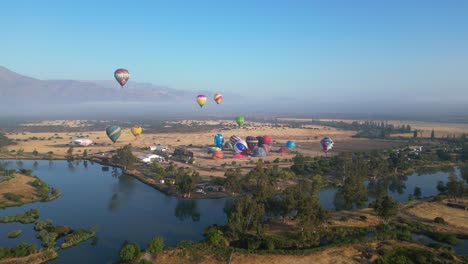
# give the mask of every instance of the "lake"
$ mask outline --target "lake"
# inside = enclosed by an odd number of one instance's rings
[[[75,229],[81,228],[90,229],[93,225],[98,228],[96,241],[89,240],[69,249],[59,251],[59,257],[50,263],[112,263],[118,260],[118,251],[126,239],[131,243],[137,242],[143,249],[153,236],[163,236],[167,246],[174,246],[182,240],[189,240],[198,241],[203,239],[203,229],[212,224],[225,224],[226,216],[223,210],[226,199],[215,199],[189,200],[168,196],[141,182],[130,176],[120,174],[122,170],[110,168],[107,172],[102,170],[103,166],[84,161],[72,163],[65,161],[25,161],[8,161],[9,168],[18,168],[33,169],[35,174],[53,187],[60,189],[62,194],[58,199],[50,202],[41,202],[0,210],[1,216],[25,212],[31,208],[38,208],[40,212],[40,219],[52,219],[55,225],[68,225]],[[0,225],[0,246],[14,246],[22,242],[36,243],[40,247],[40,241],[36,239],[32,224],[9,223]],[[24,232],[16,239],[7,239],[7,233],[16,229],[20,229]]]

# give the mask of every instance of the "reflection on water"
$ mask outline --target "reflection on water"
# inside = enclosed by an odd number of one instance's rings
[[[361,185],[367,187],[367,191],[368,199],[367,204],[373,201],[382,194],[388,194],[394,199],[399,202],[406,202],[413,193],[416,187],[420,188],[423,197],[428,197],[438,195],[437,185],[439,181],[443,182],[444,184],[448,182],[448,178],[451,173],[459,177],[463,177],[464,173],[468,174],[468,168],[464,171],[458,168],[450,167],[451,168],[445,167],[441,170],[436,171],[437,168],[432,168],[421,170],[408,176],[394,176],[388,177],[374,181],[366,181]],[[347,210],[359,207],[354,196],[358,190],[347,190],[343,188],[326,188],[321,190],[319,196],[322,206],[330,210]],[[428,172],[428,174],[420,174],[423,172]],[[346,197],[350,197],[354,199],[346,199]],[[468,180],[468,175],[466,177]]]
[[[196,200],[189,200],[179,199],[176,205],[175,210],[175,215],[178,219],[183,221],[191,218],[193,222],[196,222],[200,220],[201,215],[198,209],[197,202]]]

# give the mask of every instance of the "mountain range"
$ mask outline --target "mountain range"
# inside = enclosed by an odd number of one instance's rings
[[[30,104],[38,103],[45,104],[79,103],[88,102],[116,102],[120,101],[133,102],[154,102],[175,101],[193,99],[194,94],[183,90],[173,89],[148,83],[142,83],[134,82],[130,79],[126,86],[122,89],[116,81],[99,81],[65,80],[42,80],[22,75],[0,66],[0,103],[17,104],[17,103]]]

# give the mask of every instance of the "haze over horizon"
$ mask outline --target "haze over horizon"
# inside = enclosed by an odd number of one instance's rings
[[[4,27],[0,44],[0,65],[20,74],[42,80],[112,80],[115,68],[124,67],[130,71],[131,77],[125,92],[138,99],[112,98],[101,104],[90,99],[78,102],[74,97],[52,106],[38,98],[35,103],[15,104],[6,96],[0,96],[0,116],[48,116],[103,113],[124,113],[136,108],[146,93],[131,90],[143,89],[142,83],[153,84],[155,103],[146,102],[138,108],[141,114],[185,114],[197,117],[199,108],[191,97],[199,93],[213,94],[219,92],[225,95],[225,100],[219,108],[211,104],[203,108],[203,114],[248,113],[339,114],[371,116],[406,116],[442,119],[454,116],[468,121],[468,15],[468,1],[397,1],[387,2],[365,1],[356,2],[338,1],[315,2],[309,1],[238,1],[234,2],[204,1],[191,2],[181,1],[162,2],[144,1],[133,3],[114,1],[81,1],[75,2],[51,1],[17,1],[3,3],[0,22]],[[0,90],[15,87],[0,77]],[[115,81],[115,93],[122,92]],[[169,98],[165,104],[161,92]],[[27,93],[23,98],[34,97]]]

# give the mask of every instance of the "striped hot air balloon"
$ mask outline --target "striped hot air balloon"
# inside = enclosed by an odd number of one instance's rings
[[[221,94],[217,93],[214,95],[214,100],[217,104],[221,103],[222,99],[223,101],[223,96]]]
[[[202,107],[206,104],[207,98],[205,95],[198,95],[196,100],[200,107]]]
[[[228,150],[232,150],[234,149],[233,144],[231,141],[226,141],[223,147],[223,148]]]
[[[237,142],[241,140],[241,138],[239,136],[233,135],[230,137],[230,141],[233,145]]]
[[[114,143],[117,141],[121,134],[122,130],[119,126],[111,126],[106,128],[106,133],[110,140]]]
[[[259,143],[257,138],[252,136],[247,136],[246,139],[247,145],[250,151],[253,151],[254,149],[258,144]]]

